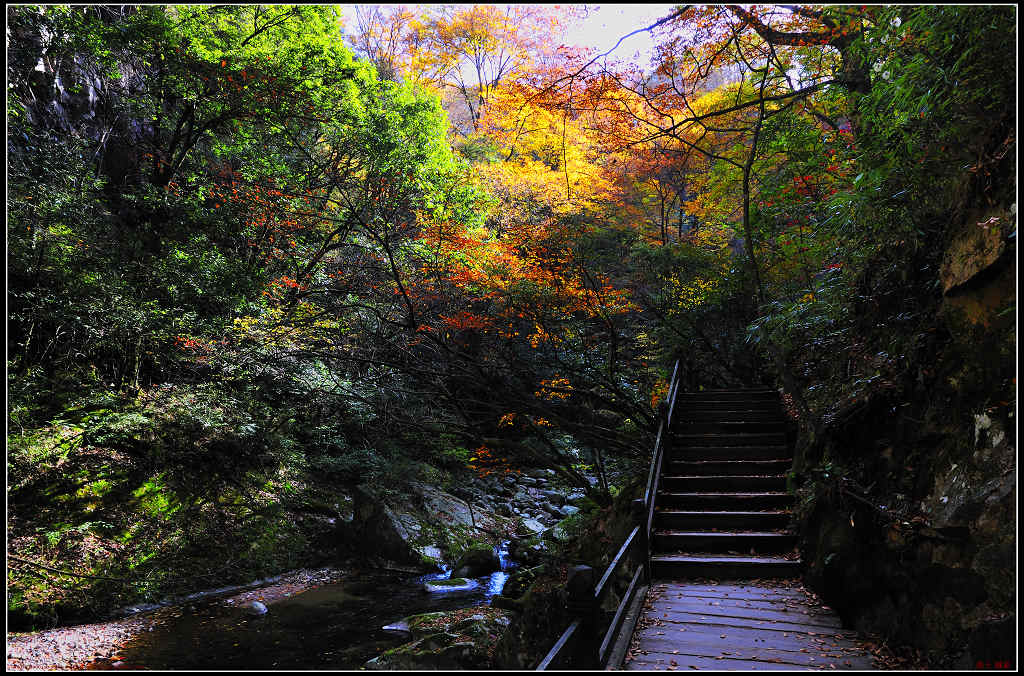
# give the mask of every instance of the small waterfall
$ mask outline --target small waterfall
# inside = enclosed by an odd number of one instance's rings
[[[500,594],[504,586],[510,575],[507,571],[516,567],[518,565],[509,559],[509,547],[510,541],[504,539],[495,549],[495,553],[498,559],[500,570],[490,574],[488,582],[486,595],[489,597]]]
[[[499,562],[500,570],[504,571],[517,565],[509,559],[509,550],[510,540],[504,540],[494,549]]]
[[[476,578],[482,588],[484,599],[500,594],[506,582],[510,575],[510,571],[518,567],[517,563],[511,560],[509,550],[510,541],[504,539],[493,549],[499,563],[499,570],[491,573],[485,577]],[[414,579],[415,584],[420,585],[437,580],[451,579],[454,570],[451,566],[441,563],[442,571],[419,576]]]

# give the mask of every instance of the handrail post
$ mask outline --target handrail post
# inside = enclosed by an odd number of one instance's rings
[[[595,669],[598,665],[598,654],[600,638],[597,623],[598,608],[594,594],[596,572],[590,566],[576,565],[568,571],[566,586],[568,596],[566,606],[569,614],[581,620],[580,631],[574,653],[573,666],[577,669]]]

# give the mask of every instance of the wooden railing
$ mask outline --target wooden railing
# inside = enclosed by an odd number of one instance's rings
[[[633,502],[634,515],[639,524],[632,529],[601,577],[595,584],[595,572],[590,566],[580,565],[570,569],[566,585],[567,597],[566,609],[573,619],[538,666],[536,670],[565,669],[606,669],[613,659],[621,660],[621,651],[615,651],[624,622],[639,592],[645,590],[650,581],[650,537],[663,455],[663,446],[672,418],[679,382],[679,361],[674,366],[666,399],[665,415],[660,420],[644,495]],[[635,568],[630,581],[611,617],[601,609],[612,593],[617,578],[631,563]]]

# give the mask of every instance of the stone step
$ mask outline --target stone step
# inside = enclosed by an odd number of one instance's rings
[[[786,477],[781,475],[707,475],[703,476],[685,475],[666,475],[661,478],[659,489],[668,492],[729,492],[784,491],[786,487]]]
[[[679,392],[677,395],[677,401],[682,400],[690,401],[709,400],[753,400],[758,401],[775,400],[779,400],[780,396],[778,392],[773,390],[762,390],[752,389],[750,390],[705,390],[689,392]]]
[[[683,446],[668,444],[665,451],[665,459],[667,463],[705,461],[731,461],[774,460],[785,459],[791,463],[791,452],[788,446],[784,444],[764,444],[745,446]]]
[[[791,506],[793,498],[790,494],[783,492],[668,492],[659,490],[656,500],[656,505],[664,509],[703,510],[726,511],[734,510],[745,511],[772,510],[783,509]]]
[[[784,510],[758,511],[694,511],[661,509],[655,512],[654,525],[657,530],[698,530],[707,531],[716,529],[721,531],[736,530],[774,530],[786,528],[791,520],[791,513]]]
[[[665,463],[663,469],[666,475],[711,476],[720,475],[743,476],[783,475],[792,467],[792,460],[784,458],[761,460],[695,460],[689,461],[673,460]]]
[[[758,421],[734,420],[720,420],[716,421],[698,420],[686,421],[680,420],[673,424],[673,436],[703,434],[742,434],[775,433],[785,434],[787,426],[784,420],[777,419]]]
[[[731,433],[721,432],[710,432],[693,434],[682,432],[673,432],[669,437],[669,443],[676,448],[684,448],[714,446],[735,446],[786,445],[786,435],[782,432]]]
[[[719,554],[694,555],[662,553],[653,555],[651,560],[652,576],[657,579],[677,579],[701,577],[717,579],[778,578],[797,577],[800,573],[800,564],[796,561],[791,561],[779,556],[743,556]]]
[[[735,531],[727,532],[658,530],[654,534],[652,540],[653,550],[657,552],[694,552],[707,553],[760,554],[784,552],[791,550],[796,542],[795,536],[786,532],[764,531]]]
[[[678,409],[672,414],[676,425],[684,425],[693,422],[711,422],[721,421],[752,422],[773,421],[786,422],[787,418],[780,411],[751,409],[742,410],[734,408],[730,409]]]
[[[691,399],[681,400],[677,398],[673,414],[685,415],[691,412],[706,410],[737,410],[761,412],[770,412],[782,415],[782,408],[780,401],[766,400],[748,400],[736,399],[730,400],[698,399]]]

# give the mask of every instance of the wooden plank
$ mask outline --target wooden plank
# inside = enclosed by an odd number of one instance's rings
[[[763,597],[753,597],[742,595],[731,596],[721,595],[711,595],[706,592],[690,592],[678,594],[665,592],[662,598],[666,600],[692,600],[714,606],[725,607],[738,607],[772,609],[779,608],[793,609],[799,612],[804,609],[814,614],[828,613],[834,614],[832,610],[815,599],[808,597],[778,595],[769,598]]]
[[[817,666],[830,663],[851,668],[872,668],[872,659],[865,656],[862,650],[854,649],[853,653],[834,648],[823,650],[812,646],[796,651],[774,649],[769,646],[737,646],[733,644],[725,645],[726,641],[719,641],[718,645],[711,643],[688,642],[684,644],[665,644],[657,645],[645,643],[641,648],[640,659],[664,656],[669,657],[680,655],[700,656],[715,659],[766,661],[777,658],[780,662],[802,666]]]
[[[838,647],[809,644],[801,646],[791,645],[787,647],[769,643],[742,643],[730,635],[725,639],[720,639],[717,635],[703,636],[688,636],[684,642],[677,641],[644,639],[637,647],[638,656],[646,654],[647,658],[664,655],[671,656],[680,654],[718,658],[750,660],[765,660],[776,658],[783,662],[808,666],[832,663],[850,668],[872,668],[873,660],[867,652],[853,644]]]
[[[669,616],[681,613],[699,614],[711,617],[763,620],[776,620],[788,622],[811,624],[841,629],[842,624],[838,617],[826,611],[815,613],[795,608],[790,609],[781,605],[765,608],[766,607],[753,608],[740,605],[716,605],[703,600],[680,599],[672,601],[659,600],[649,611],[661,615],[668,612]]]
[[[705,596],[713,598],[746,598],[759,600],[782,599],[807,599],[814,601],[814,597],[810,597],[797,581],[781,580],[775,585],[769,586],[762,583],[748,584],[739,584],[735,582],[714,584],[690,583],[655,583],[651,588],[656,592],[677,596]]]
[[[789,621],[749,618],[729,617],[720,617],[705,613],[692,613],[678,612],[667,616],[661,612],[655,616],[661,622],[675,626],[690,623],[697,623],[725,627],[749,628],[784,631],[796,631],[829,633],[835,635],[844,631],[835,627],[813,624],[803,621]]]
[[[713,670],[727,670],[750,671],[784,670],[789,671],[800,669],[823,669],[828,668],[828,664],[823,664],[819,667],[806,667],[784,662],[780,659],[773,657],[762,660],[747,660],[719,659],[703,656],[679,655],[638,656],[624,665],[623,670],[668,670],[672,671]],[[841,668],[836,664],[837,669]]]
[[[767,630],[763,628],[726,628],[700,623],[688,623],[679,625],[647,626],[634,634],[638,644],[643,650],[656,651],[666,646],[675,649],[683,645],[711,643],[717,646],[727,644],[725,650],[731,650],[729,646],[770,649],[801,652],[804,648],[824,651],[831,650],[861,654],[865,653],[849,635],[818,632]]]

